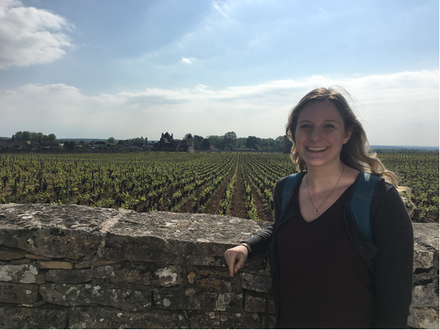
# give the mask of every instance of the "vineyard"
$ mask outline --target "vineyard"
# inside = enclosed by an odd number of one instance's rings
[[[9,203],[41,203],[74,204],[96,207],[132,209],[141,212],[160,211],[219,214],[266,221],[273,221],[272,198],[272,189],[279,178],[296,172],[289,155],[277,153],[187,153],[148,152],[142,153],[99,154],[28,154],[24,155],[2,154],[0,158],[0,204]],[[439,193],[439,158],[438,154],[418,153],[407,154],[401,153],[384,153],[379,155],[386,167],[398,174],[399,184],[411,188],[412,214],[413,221],[425,222],[438,221]]]

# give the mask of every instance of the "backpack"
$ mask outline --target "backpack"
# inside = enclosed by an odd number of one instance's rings
[[[350,211],[358,226],[369,240],[372,241],[372,232],[370,222],[370,210],[371,200],[376,185],[380,178],[378,176],[363,172],[358,181],[350,205]],[[296,173],[288,176],[284,185],[283,189],[281,214],[283,214],[285,207],[291,196],[298,180],[302,178],[304,174],[303,173]]]

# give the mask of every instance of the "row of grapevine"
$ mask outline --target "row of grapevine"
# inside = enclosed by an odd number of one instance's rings
[[[195,199],[194,203],[203,206],[215,189],[229,173],[234,159],[234,154],[212,154],[206,155],[196,154],[148,153],[132,155],[128,154],[72,155],[48,155],[40,156],[32,155],[3,157],[0,161],[0,174],[3,184],[0,194],[0,203],[34,203],[38,202],[49,203],[73,203],[101,207],[121,207],[140,211],[169,210],[189,199]]]
[[[264,212],[271,212],[273,187],[280,178],[296,171],[288,155],[276,153],[193,153],[149,152],[147,153],[121,154],[1,154],[0,159],[0,203],[42,203],[75,204],[102,207],[124,208],[140,211],[204,212],[208,204],[214,204],[215,213],[232,215],[230,209],[237,180],[240,180],[244,195],[242,202],[250,219],[261,219]],[[411,188],[411,200],[414,205],[413,221],[438,221],[439,201],[439,158],[438,154],[410,153],[379,154],[384,165],[398,175],[399,185]],[[215,201],[213,195],[220,197]]]

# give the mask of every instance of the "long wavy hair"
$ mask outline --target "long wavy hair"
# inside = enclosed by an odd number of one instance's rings
[[[386,169],[382,162],[378,159],[377,154],[370,151],[366,134],[360,122],[355,116],[346,99],[342,94],[348,94],[342,87],[332,88],[317,88],[305,95],[293,109],[290,114],[286,126],[286,134],[293,143],[291,154],[291,159],[297,166],[298,172],[307,171],[307,165],[300,156],[296,147],[295,138],[295,134],[299,115],[306,105],[311,102],[322,101],[330,101],[336,106],[344,122],[345,130],[352,129],[351,137],[347,143],[342,146],[340,158],[343,163],[361,172],[369,172],[382,177],[401,191],[408,190],[403,187],[398,187],[396,175],[392,172]]]

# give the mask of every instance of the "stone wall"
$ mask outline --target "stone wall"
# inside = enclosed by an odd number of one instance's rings
[[[261,328],[264,324],[266,293],[270,287],[270,276],[265,256],[253,259],[233,279],[229,275],[223,257],[225,250],[261,229],[255,221],[236,218],[201,214],[183,214],[162,212],[138,213],[131,211],[94,208],[72,205],[33,204],[29,205],[8,204],[0,206],[0,328]],[[408,326],[415,328],[438,328],[438,224],[414,224],[416,240],[413,302]],[[274,304],[269,300],[270,323],[273,327]]]

